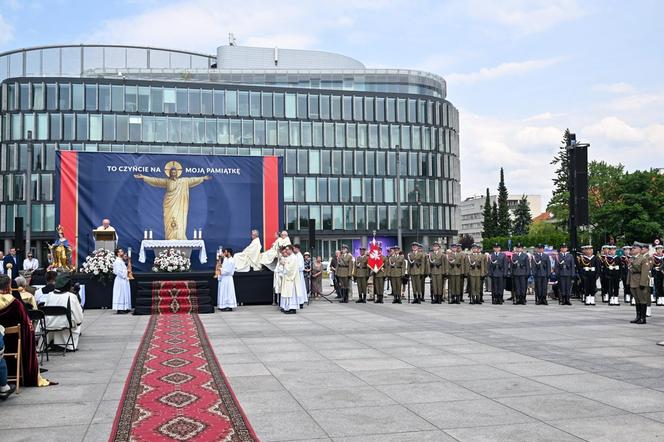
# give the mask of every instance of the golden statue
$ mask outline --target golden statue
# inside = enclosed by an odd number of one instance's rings
[[[50,270],[57,269],[74,270],[70,263],[71,253],[71,247],[64,235],[64,229],[61,224],[57,226],[58,239],[53,244],[49,244],[49,248],[52,256],[52,263],[49,267]]]
[[[164,171],[168,178],[164,178],[148,177],[141,174],[135,174],[134,177],[142,180],[149,185],[166,189],[163,202],[163,215],[165,234],[165,240],[186,240],[187,219],[189,206],[189,189],[198,185],[212,178],[209,176],[181,178],[182,170],[181,164],[175,161],[171,161],[166,164]]]

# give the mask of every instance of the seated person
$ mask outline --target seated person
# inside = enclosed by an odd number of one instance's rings
[[[32,293],[28,290],[29,288],[27,281],[23,276],[20,276],[16,278],[15,277],[14,281],[17,287],[20,297],[23,302],[33,307],[31,308],[37,310],[37,303],[35,298]]]
[[[26,258],[23,262],[23,270],[29,272],[31,272],[38,269],[39,267],[39,263],[37,259],[33,257],[33,252],[29,251]]]
[[[261,269],[260,258],[262,246],[259,238],[259,234],[258,230],[251,230],[251,243],[241,252],[235,254],[234,258],[236,267],[234,271],[238,272],[258,271]]]
[[[7,384],[8,374],[7,366],[6,362],[3,357],[4,355],[4,327],[0,324],[0,400],[4,401],[15,391],[15,387]]]
[[[46,274],[46,283],[44,287],[42,287],[35,292],[35,296],[37,304],[44,302],[43,299],[44,295],[53,292],[55,289],[55,283],[57,272],[53,271],[48,271]]]
[[[54,345],[63,346],[68,345],[67,350],[74,350],[78,348],[78,344],[83,318],[83,310],[77,295],[71,292],[72,284],[71,277],[68,273],[62,272],[57,276],[54,291],[43,296],[43,301],[45,306],[60,306],[69,308],[71,313],[73,348],[69,348],[72,344],[67,342],[69,335],[69,330],[57,331],[49,331],[64,328],[68,328],[69,324],[66,316],[46,316],[46,327],[49,332],[49,339]]]

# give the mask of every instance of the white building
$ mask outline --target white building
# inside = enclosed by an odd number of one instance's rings
[[[460,218],[457,223],[459,227],[459,235],[469,234],[476,241],[481,241],[483,228],[483,212],[486,195],[477,195],[465,199],[459,205],[459,213]],[[509,195],[508,200],[508,207],[512,216],[518,204],[519,200],[525,196],[528,202],[533,218],[542,212],[542,195],[530,195],[518,194],[516,195]],[[492,205],[498,200],[496,195],[490,195],[490,201]]]

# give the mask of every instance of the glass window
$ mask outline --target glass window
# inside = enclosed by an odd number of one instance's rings
[[[319,178],[317,179],[318,185],[318,202],[319,202],[323,203],[328,201],[327,180],[327,178]]]
[[[164,113],[164,90],[159,87],[150,87],[150,107],[152,113]]]
[[[348,230],[353,230],[354,228],[354,207],[352,206],[344,206],[345,222],[345,229]]]
[[[213,115],[213,99],[211,90],[201,90],[201,110],[202,114],[207,115]]]
[[[63,139],[66,141],[73,141],[75,138],[75,119],[73,114],[64,114],[64,124]]]
[[[347,126],[347,132],[346,143],[347,147],[351,148],[355,148],[357,146],[357,142],[356,125],[352,123],[348,123]]]
[[[411,135],[410,126],[401,126],[401,148],[404,149],[411,149]]]
[[[344,227],[344,220],[343,207],[339,206],[334,206],[333,209],[333,229],[338,230],[342,230]]]
[[[287,202],[293,202],[294,200],[293,185],[293,178],[291,177],[284,177],[283,181],[284,183],[284,201]]]
[[[76,139],[80,141],[84,141],[88,139],[88,114],[76,114]]]
[[[397,122],[405,122],[407,121],[406,116],[406,99],[397,99]]]
[[[394,180],[390,178],[386,178],[388,179],[384,179],[384,202],[388,203],[392,203],[396,201],[395,197],[394,188]]]
[[[103,115],[103,138],[102,136],[103,141],[115,141],[115,115]]]
[[[109,85],[99,85],[98,92],[99,100],[98,106],[100,111],[107,112],[111,110],[111,89]]]
[[[285,94],[285,114],[286,118],[296,118],[296,98],[295,94]]]
[[[321,173],[325,175],[329,175],[331,172],[331,152],[328,150],[323,150],[320,155],[321,159]]]
[[[33,99],[33,104],[32,108],[35,110],[44,110],[45,103],[44,100],[44,83],[38,83],[33,85],[33,94],[32,101]]]
[[[332,151],[332,174],[337,175],[341,175],[343,170],[342,167],[343,167],[342,162],[342,152],[338,151],[334,151],[333,153]]]
[[[390,122],[394,122],[395,121],[396,111],[396,100],[393,98],[387,98],[386,103],[386,121]]]
[[[331,206],[324,206],[320,209],[322,209],[322,229],[325,230],[333,230],[332,210]]]
[[[138,116],[129,116],[129,141],[137,142],[141,142],[142,124],[142,117]]]
[[[334,147],[334,123],[324,123],[324,143],[325,147]]]
[[[274,146],[278,144],[277,141],[278,140],[277,135],[277,123],[274,121],[267,121],[266,123],[267,139],[267,144],[270,145]]]
[[[250,95],[250,116],[255,117],[259,117],[261,114],[261,96],[260,92],[251,92]]]
[[[420,150],[421,148],[421,134],[420,127],[418,126],[413,126],[412,129],[412,148],[416,150]]]
[[[285,155],[285,173],[290,174],[297,174],[297,154],[295,150],[286,150]]]
[[[387,207],[383,206],[379,206],[377,214],[378,214],[378,228],[381,230],[386,230],[389,228],[388,224]]]
[[[323,124],[321,123],[317,122],[313,123],[313,146],[318,147],[322,147],[323,145]]]
[[[343,169],[343,173],[348,176],[353,174],[353,152],[348,151],[344,151],[343,154],[343,162],[344,160]]]
[[[306,197],[305,192],[305,179],[302,177],[296,177],[295,180],[295,201],[298,202],[304,202]]]
[[[84,96],[84,84],[72,84],[72,110],[84,110],[85,103]]]
[[[178,114],[189,114],[189,104],[188,89],[181,89],[177,88],[176,91],[176,99],[177,103],[176,108]]]
[[[328,95],[321,95],[320,98],[320,118],[324,120],[326,120],[330,119],[330,96]]]
[[[288,146],[288,134],[289,130],[288,123],[287,121],[279,121],[278,124],[278,145],[281,146]]]
[[[309,164],[308,163],[308,151],[306,150],[298,150],[297,153],[297,158],[298,164],[297,169],[298,173],[302,174],[306,174],[308,171]]]
[[[273,95],[274,99],[274,117],[279,118],[283,118],[284,116],[284,94],[282,93],[276,93]]]
[[[265,126],[265,121],[260,120],[256,120],[254,123],[254,144],[259,145],[265,145],[266,141]]]
[[[343,202],[350,202],[350,178],[341,178],[340,181],[340,201]]]
[[[417,101],[413,99],[408,99],[408,122],[413,123],[417,121],[417,113],[416,111]]]
[[[229,115],[237,115],[237,91],[231,90],[227,91],[226,92],[226,114]]]
[[[59,110],[70,110],[71,106],[70,105],[70,84],[59,84]]]
[[[129,117],[126,115],[116,115],[116,140],[120,142],[124,142],[128,141],[129,135]]]
[[[360,178],[352,178],[351,181],[351,201],[354,202],[361,202],[362,200],[362,179]]]
[[[358,124],[358,128],[357,145],[360,148],[366,148],[367,146],[367,125],[365,124]]]
[[[264,117],[271,118],[273,115],[273,105],[272,94],[270,93],[262,93],[262,116]]]
[[[377,157],[377,173],[380,174],[383,169],[387,166],[387,175],[396,175],[396,152],[389,152],[387,155],[387,163],[382,162],[380,158],[381,157]]]
[[[310,147],[312,144],[311,128],[312,126],[310,122],[302,122],[301,125],[301,145],[306,147]]]
[[[389,224],[390,228],[395,229],[398,227],[397,213],[396,206],[389,206],[388,209]]]
[[[90,111],[95,111],[97,107],[97,84],[85,84],[85,110]]]
[[[217,115],[224,115],[225,113],[225,100],[224,91],[222,90],[214,90],[214,114]]]
[[[20,88],[20,97],[19,95],[20,103],[20,110],[29,110],[30,104],[30,85],[28,84],[21,84],[19,90]]]
[[[201,96],[200,89],[188,89],[188,93],[189,113],[193,115],[197,115],[201,113]]]
[[[375,153],[373,152],[367,152],[365,153],[366,159],[366,172],[365,170],[366,175],[374,175],[375,173]]]
[[[317,195],[316,178],[311,177],[307,177],[309,178],[306,178],[306,202],[316,202],[317,200]]]
[[[307,95],[305,94],[297,94],[297,118],[300,119],[307,119]]]
[[[345,124],[343,123],[335,123],[335,146],[340,148],[345,146]]]
[[[300,123],[298,122],[289,122],[290,134],[290,145],[293,146],[299,146],[300,144]]]
[[[252,145],[254,140],[253,139],[253,120],[242,120],[242,145]]]
[[[366,228],[365,206],[358,206],[355,208],[356,224],[356,228],[359,230],[365,230]]]
[[[102,141],[102,116],[97,114],[89,115],[89,122],[90,126],[89,130],[90,134],[89,139],[92,141]]]
[[[175,113],[177,108],[176,103],[177,103],[176,96],[176,90],[172,88],[164,88],[163,91],[163,112],[169,114]]]
[[[423,100],[418,100],[418,109],[417,122],[424,124],[426,121],[426,116],[425,112],[426,106],[426,102]],[[430,120],[428,124],[431,124]],[[431,102],[428,103],[431,104]]]
[[[363,101],[363,97],[354,97],[353,100],[354,101],[353,106],[353,116],[354,120],[358,121],[362,121],[363,119],[363,108],[364,110]]]
[[[307,97],[309,97],[309,118],[312,119],[318,119],[319,117],[319,102],[318,95],[312,94],[311,94]]]
[[[297,230],[297,206],[287,206],[286,209],[286,220],[287,230]]]
[[[319,174],[320,172],[320,151],[316,150],[312,150],[310,151],[309,152],[309,168],[308,173],[313,174]]]
[[[180,118],[180,137],[182,143],[193,143],[193,139],[192,118]],[[237,121],[238,131],[238,144],[239,142],[239,121]]]
[[[111,89],[112,99],[112,111],[119,112],[123,111],[125,109],[124,104],[125,92],[123,86],[119,85],[113,85]],[[137,108],[136,103],[136,89],[134,86],[133,108],[129,110],[129,105],[126,110],[128,112],[135,112]],[[128,94],[127,98],[130,98]]]
[[[241,121],[239,120],[230,120],[230,139],[229,143],[232,144],[240,144],[241,142]]]
[[[47,110],[56,110],[58,105],[57,98],[57,85],[53,84],[46,84],[46,104]]]
[[[225,119],[217,120],[217,144],[229,144],[229,120]]]
[[[197,144],[201,144],[205,142],[205,120],[202,118],[193,118],[193,142]]]
[[[22,119],[22,115],[20,114],[14,114],[12,115],[11,116],[12,122],[11,135],[11,139],[14,140],[19,140],[22,138],[23,134],[21,128]]]
[[[364,152],[360,151],[356,151],[358,152],[355,152],[355,174],[359,175],[363,175],[365,173],[364,166]]]
[[[51,113],[50,116],[50,139],[57,141],[62,139],[61,128],[61,114]]]
[[[28,132],[30,132],[33,139],[36,135],[35,130],[35,119],[33,114],[24,114],[23,132],[22,137],[24,139],[28,139]]]
[[[378,134],[378,126],[374,124],[370,124],[369,126],[368,137],[368,144],[369,148],[377,148],[379,143]]]
[[[341,97],[339,96],[332,96],[331,99],[331,118],[334,120],[341,120]]]
[[[352,106],[352,97],[347,96],[343,96],[343,119],[346,120],[351,120],[353,119]]]
[[[249,95],[247,91],[240,91],[238,94],[238,115],[241,116],[249,116]]]

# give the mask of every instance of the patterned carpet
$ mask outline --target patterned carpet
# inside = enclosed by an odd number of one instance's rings
[[[258,440],[227,381],[211,348],[203,326],[197,314],[190,314],[180,301],[184,299],[182,292],[176,300],[179,307],[171,309],[158,309],[166,314],[152,315],[131,369],[117,413],[110,441],[251,441]]]
[[[177,313],[198,313],[197,306],[196,281],[154,281],[152,288],[152,314]]]

